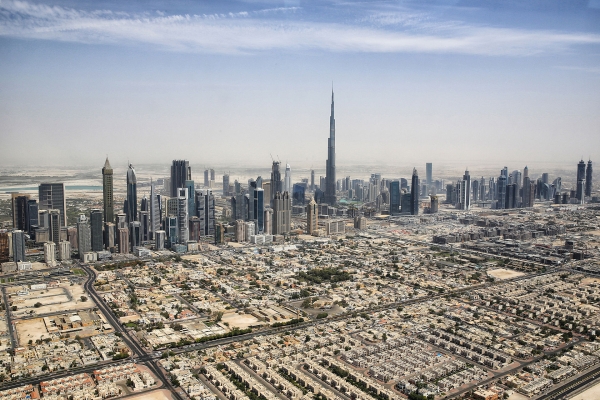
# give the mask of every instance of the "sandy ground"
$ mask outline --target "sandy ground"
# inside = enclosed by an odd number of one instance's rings
[[[48,333],[42,318],[35,318],[37,319],[21,320],[15,322],[15,326],[18,336],[18,340],[20,345],[26,344],[29,340],[33,340],[34,342],[42,337],[46,338],[50,337]]]
[[[530,398],[528,397],[516,392],[512,392],[514,393],[507,399],[510,400],[527,400]]]
[[[236,313],[227,313],[229,314],[224,314],[221,321],[223,323],[228,322],[230,328],[237,327],[244,329],[249,327],[261,323],[258,319],[251,315],[247,314],[240,315]]]
[[[590,231],[586,232],[586,234],[597,235],[595,236],[600,236],[600,230],[593,230],[595,231]]]
[[[600,282],[600,278],[585,277],[581,282],[581,284],[586,285],[593,283],[597,283]]]
[[[524,275],[524,273],[512,270],[506,269],[495,269],[493,270],[489,270],[487,271],[488,275],[489,275],[495,278],[502,279],[509,279],[517,277]]]
[[[581,393],[573,397],[569,398],[569,400],[583,400],[600,399],[600,382]]]
[[[12,299],[14,303],[18,308],[17,312],[26,309],[33,309],[39,315],[59,311],[67,311],[91,308],[95,305],[86,293],[81,285],[72,285],[68,284],[62,284],[57,288],[32,291],[26,296],[13,295]],[[69,301],[65,291],[69,292],[74,300]],[[35,309],[34,305],[38,302],[44,304],[40,307]],[[81,301],[81,296],[85,296],[88,299],[84,302]]]
[[[173,398],[171,394],[168,390],[164,389],[156,390],[140,394],[136,396],[129,397],[129,400],[172,400]]]

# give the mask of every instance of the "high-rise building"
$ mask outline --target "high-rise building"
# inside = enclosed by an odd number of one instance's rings
[[[432,163],[426,163],[426,183],[428,188],[430,188],[431,187],[433,182],[432,173]]]
[[[223,224],[221,223],[217,223],[215,229],[215,244],[221,244],[225,243],[225,228]]]
[[[14,262],[26,261],[26,244],[25,233],[21,230],[16,230],[12,232],[12,253]]]
[[[213,236],[215,228],[215,199],[211,190],[197,190],[195,194],[196,198],[197,214],[199,218],[199,232],[200,236]]]
[[[315,234],[318,229],[318,206],[316,202],[312,198],[308,204],[307,209],[307,234],[311,235]]]
[[[49,210],[51,209],[58,210],[60,214],[60,226],[67,226],[66,203],[64,183],[43,183],[39,185],[39,210]]]
[[[437,196],[435,195],[431,195],[430,198],[430,213],[433,214],[438,212],[439,210],[439,201]],[[478,181],[473,181],[476,182]]]
[[[506,190],[508,178],[508,176],[504,174],[505,170],[502,170],[497,182],[497,209],[505,209],[506,207]]]
[[[113,186],[113,170],[111,166],[107,156],[103,169],[102,167],[103,185],[103,212],[104,222],[109,222],[114,223],[114,209]]]
[[[78,249],[80,259],[83,259],[83,254],[87,252],[91,251],[91,232],[88,220],[84,214],[80,214],[77,224]]]
[[[229,191],[229,183],[230,177],[228,174],[224,174],[223,177],[223,196],[227,196],[230,194]]]
[[[189,230],[188,221],[189,217],[188,204],[188,200],[187,196],[188,192],[186,188],[178,188],[177,207],[177,224],[179,229],[178,236],[178,244],[186,244],[189,239]]]
[[[188,207],[188,211],[189,217],[197,215],[197,211],[196,210],[197,208],[196,203],[195,188],[194,181],[192,180],[186,180],[184,184],[186,189],[187,189]]]
[[[103,225],[102,220],[103,214],[101,210],[97,209],[90,210],[91,239],[91,250],[97,252],[103,250]]]
[[[413,171],[411,182],[411,215],[418,215],[419,209],[419,181],[418,174],[416,168],[414,168]]]
[[[253,210],[254,220],[257,232],[258,233],[264,233],[264,190],[261,188],[256,188],[253,193]]]
[[[38,215],[39,209],[38,204],[36,200],[31,200],[31,199],[27,201],[26,212],[26,224],[25,229],[30,235],[34,233],[36,228],[38,228],[39,224],[39,213]]]
[[[291,168],[289,162],[286,166],[284,180],[284,184],[283,191],[285,192],[292,193],[292,183]]]
[[[62,261],[71,259],[71,243],[68,241],[61,241],[59,244],[58,258]]]
[[[13,227],[15,229],[26,231],[27,220],[26,216],[27,208],[27,203],[30,198],[29,194],[16,193],[12,193],[11,196],[12,207]]]
[[[400,188],[400,182],[397,180],[393,180],[395,181],[390,182],[390,190],[389,188],[390,195],[390,215],[396,215],[400,214],[401,200],[400,195],[401,197]]]
[[[126,227],[121,227],[123,228],[118,228],[119,246],[119,253],[123,254],[127,254],[130,252],[129,239],[129,229]]]
[[[533,207],[533,203],[535,195],[534,193],[532,196],[532,189],[535,189],[534,185],[532,185],[530,179],[528,175],[525,175],[525,171],[527,170],[527,166],[524,171],[523,186],[522,207],[527,208]]]
[[[480,191],[479,184],[481,182],[476,179],[475,178],[472,182],[472,188],[473,202],[477,203],[479,200]]]
[[[577,170],[576,196],[577,199],[580,204],[583,204],[584,200],[585,192],[586,165],[583,159],[578,163]]]
[[[142,229],[140,221],[133,221],[129,223],[129,232],[130,238],[129,240],[132,251],[133,250],[137,247],[141,246],[142,240]]]
[[[149,213],[150,211],[149,219],[149,223],[150,239],[154,239],[154,232],[155,232],[161,229],[162,213],[162,206],[161,195],[156,192],[154,184],[151,179],[150,197],[149,204]]]
[[[0,233],[0,263],[8,262],[12,253],[11,246],[12,245],[11,241],[8,237],[12,238],[12,234],[3,229]]]
[[[48,211],[48,230],[49,234],[48,241],[51,241],[57,244],[61,241],[60,235],[61,229],[61,224],[63,220],[60,211],[52,209]]]
[[[158,230],[154,232],[154,238],[155,242],[154,249],[157,250],[164,250],[165,243],[166,237],[166,232],[163,230]]]
[[[272,222],[273,210],[269,208],[264,211],[264,234],[267,235],[271,235],[273,231],[273,224]]]
[[[126,202],[125,213],[127,217],[127,224],[137,220],[137,179],[135,171],[133,166],[130,163],[127,173],[127,195]]]
[[[271,203],[274,198],[277,192],[282,192],[282,184],[280,168],[280,162],[276,161],[273,161],[271,175]]]
[[[331,114],[330,117],[330,136],[328,140],[328,157],[326,162],[325,195],[325,202],[333,206],[337,202],[336,191],[336,175],[335,132],[334,103],[334,94],[332,88]]]
[[[56,246],[54,242],[48,242],[44,243],[44,262],[48,265],[52,266],[56,264]]]
[[[104,233],[103,231],[104,239],[104,244],[106,249],[113,249],[115,246],[117,242],[116,237],[116,227],[114,223],[110,222],[105,222],[104,225]]]
[[[150,215],[149,211],[140,211],[138,217],[138,221],[140,222],[141,236],[141,241],[142,243],[146,242],[150,240]]]
[[[173,160],[171,168],[171,181],[170,179],[171,187],[170,196],[174,198],[178,198],[178,189],[185,186],[185,180],[192,180],[191,173],[191,169],[189,165],[189,161],[185,160]]]
[[[178,225],[178,217],[175,215],[168,215],[165,220],[166,234],[169,248],[178,243],[178,236],[179,232]]]
[[[585,187],[585,196],[591,197],[592,195],[592,171],[593,173],[592,166],[592,162],[590,159],[587,164],[586,175],[585,182],[586,180]]]
[[[313,170],[311,170],[310,181],[310,191],[314,191],[315,189],[315,171]]]
[[[291,229],[291,199],[288,192],[283,192],[285,193],[277,192],[274,199],[273,204],[273,229],[272,231],[274,235],[279,235],[289,233]]]
[[[516,183],[512,183],[506,186],[506,193],[505,208],[508,209],[516,208],[517,204],[517,185]]]
[[[466,170],[464,176],[463,174],[463,179],[461,187],[460,200],[461,210],[470,210],[471,200],[471,181],[470,174],[468,170]]]

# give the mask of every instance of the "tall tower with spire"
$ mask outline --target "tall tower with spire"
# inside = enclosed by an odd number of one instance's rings
[[[114,223],[114,214],[113,191],[113,170],[111,166],[107,156],[103,169],[102,167],[103,185],[103,214],[104,222]]]
[[[592,163],[591,159],[590,159],[587,164],[586,172],[585,187],[585,196],[592,196],[592,173],[593,175]]]
[[[330,118],[330,136],[328,140],[328,157],[326,163],[326,185],[324,198],[326,203],[333,205],[337,202],[336,193],[336,184],[335,141],[335,129],[334,106],[334,93],[332,87],[331,113]]]

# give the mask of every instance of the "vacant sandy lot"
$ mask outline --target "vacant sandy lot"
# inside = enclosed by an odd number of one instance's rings
[[[500,279],[509,279],[517,277],[524,275],[524,273],[517,271],[506,269],[495,269],[493,270],[489,270],[488,269],[487,274],[495,278]]]
[[[586,285],[593,283],[597,283],[600,282],[600,278],[585,277],[581,282],[581,284]]]
[[[46,338],[50,337],[48,333],[42,318],[37,318],[33,319],[25,320],[20,320],[15,322],[15,326],[18,336],[18,341],[20,345],[24,345],[30,340],[36,341],[37,339],[41,339],[42,337]]]
[[[596,399],[600,399],[600,383],[595,385],[581,393],[575,396],[570,398],[570,400],[585,400]]]
[[[22,296],[13,294],[11,299],[18,309],[14,317],[19,317],[26,309],[28,315],[30,310],[34,310],[37,315],[41,315],[53,312],[62,311],[71,311],[91,308],[96,305],[91,301],[81,285],[75,285],[71,286],[67,282],[58,287],[49,289],[30,291],[28,295]],[[88,299],[84,302],[81,301],[81,296],[84,296]],[[39,302],[43,305],[36,308],[35,304]],[[69,295],[73,299],[69,301]]]
[[[171,400],[173,399],[169,391],[164,389],[160,389],[162,390],[155,390],[135,396],[129,397],[129,400]]]
[[[222,323],[228,322],[230,328],[237,327],[241,329],[245,329],[252,326],[262,323],[258,319],[251,315],[247,314],[240,315],[236,313],[227,313],[222,316]]]

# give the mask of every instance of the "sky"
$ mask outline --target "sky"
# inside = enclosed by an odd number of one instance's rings
[[[151,1],[26,1],[0,0],[0,166],[46,166],[103,165],[107,154],[113,164],[167,163],[182,158],[207,166],[270,166],[272,156],[295,166],[325,168],[332,84],[335,94],[337,165],[382,165],[438,163],[481,165],[576,163],[580,158],[600,160],[600,0],[458,1],[328,1]]]

